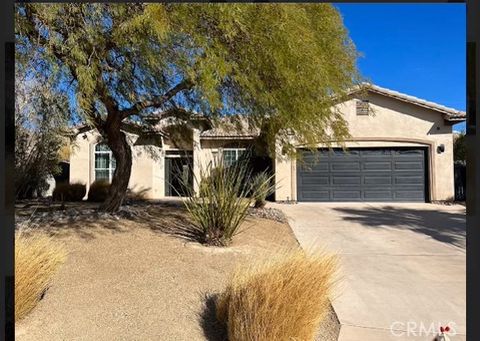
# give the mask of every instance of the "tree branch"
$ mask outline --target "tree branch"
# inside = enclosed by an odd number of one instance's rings
[[[133,115],[137,115],[141,110],[151,107],[160,107],[173,97],[178,93],[184,90],[190,89],[193,85],[192,81],[187,80],[183,80],[183,81],[179,83],[164,94],[160,96],[155,97],[149,100],[141,101],[137,102],[131,107],[127,109],[120,111],[121,118],[122,120],[128,117]]]

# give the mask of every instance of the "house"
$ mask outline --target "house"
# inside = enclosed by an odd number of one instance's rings
[[[450,200],[454,197],[453,139],[452,125],[465,120],[465,112],[460,111],[371,84],[364,84],[364,92],[358,88],[351,91],[349,99],[337,105],[349,125],[351,139],[345,142],[346,150],[342,149],[339,144],[333,142],[330,150],[321,145],[313,152],[298,145],[301,161],[287,157],[278,152],[272,162],[276,183],[275,201],[415,201],[424,202]],[[178,195],[179,177],[188,176],[188,169],[192,169],[195,176],[199,175],[200,169],[218,157],[222,157],[228,163],[234,162],[253,143],[259,132],[247,125],[231,125],[227,119],[221,126],[214,127],[200,124],[188,131],[186,140],[174,141],[159,134],[148,141],[133,133],[127,132],[133,148],[133,167],[129,186],[134,190],[144,191],[152,199]],[[115,165],[111,153],[94,130],[86,130],[77,136],[70,156],[70,181],[90,184],[97,179],[111,180]]]

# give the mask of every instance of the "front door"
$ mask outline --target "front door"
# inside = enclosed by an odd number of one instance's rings
[[[193,166],[193,158],[189,155],[177,155],[169,157],[167,156],[165,159],[165,196],[183,196],[188,195],[188,190],[185,186],[191,187],[193,184],[193,176],[192,172]]]

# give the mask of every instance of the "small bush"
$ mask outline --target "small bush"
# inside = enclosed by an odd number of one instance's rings
[[[228,333],[228,340],[234,341],[314,340],[319,325],[329,310],[329,295],[334,282],[333,276],[336,270],[336,257],[324,254],[306,255],[302,250],[290,252],[270,261],[257,261],[249,266],[243,266],[235,272],[225,292],[219,296],[216,303],[218,320],[226,326]]]
[[[269,195],[273,193],[274,189],[274,185],[272,185],[272,181],[275,175],[270,175],[265,171],[255,175],[252,180],[252,186],[255,190],[252,196],[254,200],[254,208],[263,208],[266,203],[266,199]]]
[[[42,234],[34,233],[27,234],[19,232],[15,239],[15,321],[19,320],[29,313],[36,305],[50,284],[53,276],[64,261],[66,257],[66,252],[64,248],[52,240],[52,238]]]
[[[88,194],[88,201],[97,202],[104,202],[107,198],[110,187],[111,186],[109,182],[104,180],[100,180],[92,183],[90,186]]]
[[[200,179],[194,179],[201,185],[198,195],[194,192],[192,185],[187,183],[183,183],[187,193],[187,197],[184,201],[185,206],[192,221],[195,229],[195,233],[199,234],[202,242],[209,245],[221,246],[225,246],[229,244],[232,238],[237,232],[238,228],[247,215],[252,199],[247,196],[251,191],[251,187],[243,184],[251,184],[251,173],[248,167],[242,163],[236,163],[228,167],[221,161],[215,169],[210,165],[205,169],[201,169]]]
[[[52,194],[53,200],[58,201],[81,201],[86,194],[86,185],[79,183],[68,184],[70,183],[61,183],[57,184]]]
[[[149,188],[144,188],[137,190],[128,188],[126,194],[126,198],[132,201],[142,201],[147,199],[147,194],[149,190]]]
[[[193,180],[201,186],[196,194],[191,183],[183,183],[187,196],[184,202],[190,218],[193,222],[194,234],[198,235],[201,242],[208,245],[223,246],[228,245],[233,237],[238,231],[239,226],[244,220],[248,214],[248,210],[257,194],[258,189],[252,186],[252,181],[251,170],[247,162],[237,162],[227,167],[221,159],[214,169],[212,163],[206,168],[200,170],[200,177]]]

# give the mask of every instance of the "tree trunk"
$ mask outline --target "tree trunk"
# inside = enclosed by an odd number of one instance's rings
[[[127,141],[126,136],[120,129],[120,120],[106,126],[107,143],[113,154],[116,161],[116,165],[108,195],[105,201],[101,206],[100,209],[107,212],[114,212],[118,211],[124,200],[130,179],[132,163],[132,155],[131,148]]]

